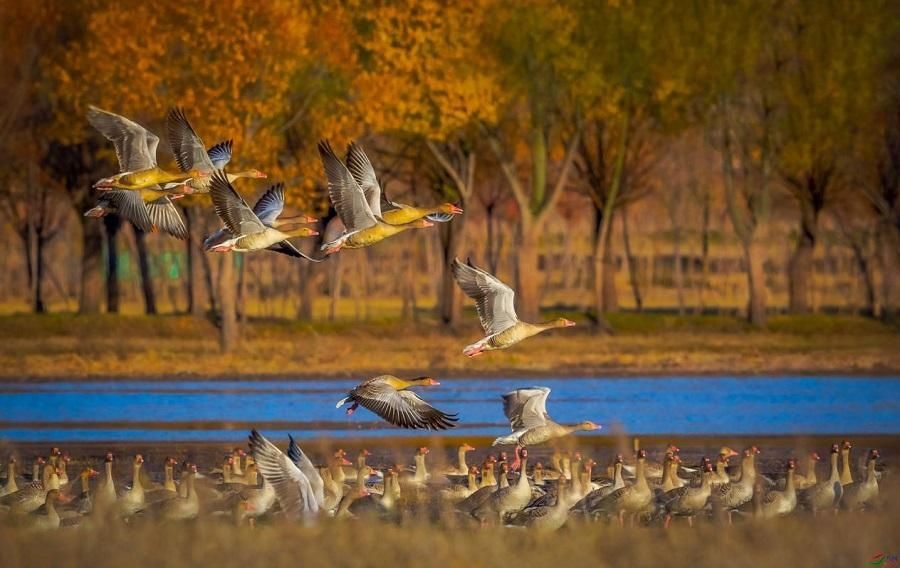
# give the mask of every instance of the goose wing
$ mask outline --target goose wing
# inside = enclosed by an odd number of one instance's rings
[[[324,504],[324,483],[318,471],[290,434],[288,434],[289,440],[289,445],[287,455],[290,460],[307,476],[313,489],[316,500],[320,507]]]
[[[344,163],[340,161],[327,141],[321,141],[318,145],[319,152],[326,172],[328,183],[329,196],[339,217],[345,226],[347,231],[352,232],[376,225],[376,220],[362,190]]]
[[[351,399],[395,426],[412,429],[428,429],[441,430],[455,427],[454,423],[458,420],[457,415],[446,414],[430,405],[413,392],[404,390],[400,391],[383,381],[376,380],[367,382],[352,390],[350,394]]]
[[[233,140],[230,139],[214,145],[207,150],[207,154],[215,169],[223,169],[230,161],[232,156],[233,144]]]
[[[382,204],[386,199],[376,177],[374,169],[370,161],[362,147],[352,141],[348,146],[347,157],[347,167],[362,190],[372,212],[375,217],[382,217]]]
[[[184,240],[188,238],[188,230],[182,218],[175,205],[168,196],[163,196],[153,201],[146,203],[146,209],[152,226],[179,239]]]
[[[319,509],[310,480],[299,467],[273,444],[254,429],[249,436],[250,449],[259,470],[263,477],[273,488],[279,504],[287,517],[295,519],[309,513],[316,513]]]
[[[229,182],[223,170],[218,170],[211,176],[210,192],[216,213],[233,235],[239,236],[263,232],[267,228]]]
[[[538,426],[545,425],[550,418],[546,409],[546,400],[552,390],[546,387],[532,387],[514,390],[503,395],[503,410],[510,423],[510,427],[513,432]]]
[[[266,190],[253,207],[253,211],[262,223],[271,227],[274,222],[281,214],[284,208],[284,183],[277,183]]]
[[[287,255],[296,258],[302,258],[309,261],[318,263],[324,261],[324,258],[312,258],[301,251],[289,241],[285,240],[270,246],[267,250]]]
[[[121,172],[130,172],[148,169],[156,166],[156,154],[159,138],[142,126],[122,116],[95,107],[90,105],[87,115],[88,120],[93,127],[114,144]]]
[[[117,215],[130,222],[141,231],[148,232],[152,231],[153,223],[141,196],[140,192],[124,190],[113,190],[102,193],[99,199],[100,203],[108,203],[115,211]]]
[[[185,172],[194,169],[209,173],[216,169],[201,139],[192,127],[182,108],[175,107],[170,110],[166,119],[168,137],[170,146],[180,169]]]
[[[461,289],[471,298],[475,300],[477,312],[486,335],[490,336],[501,332],[516,324],[518,320],[514,307],[515,292],[511,288],[489,273],[473,265],[470,260],[466,265],[455,258],[451,266],[453,274]]]

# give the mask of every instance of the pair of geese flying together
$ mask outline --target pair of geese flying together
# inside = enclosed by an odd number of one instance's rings
[[[433,227],[432,221],[443,222],[449,221],[453,215],[463,213],[462,209],[448,202],[433,208],[422,208],[396,203],[388,200],[378,181],[370,160],[358,144],[351,142],[348,146],[346,163],[340,160],[326,139],[317,144],[327,179],[329,197],[345,229],[339,237],[323,244],[321,248],[328,255],[345,248],[353,249],[370,246],[406,230]]]
[[[207,149],[181,109],[171,109],[166,120],[170,147],[182,172],[167,172],[157,165],[158,136],[128,118],[91,106],[88,112],[88,120],[92,126],[113,143],[119,164],[120,173],[100,180],[93,186],[102,192],[96,206],[86,212],[84,216],[101,217],[111,213],[118,214],[144,232],[159,230],[181,239],[187,238],[187,228],[172,201],[193,193],[208,193],[212,172],[228,164],[232,156],[233,144],[231,140],[223,141]],[[264,178],[265,174],[255,169],[229,174],[231,180],[243,177]]]
[[[420,386],[436,386],[441,383],[430,377],[422,377],[410,380],[404,380],[391,375],[383,375],[368,380],[356,386],[336,404],[337,408],[349,403],[346,413],[351,416],[360,405],[376,414],[389,423],[404,428],[442,430],[455,427],[458,420],[458,414],[448,414],[436,408],[409,389]],[[578,431],[599,430],[599,425],[587,420],[567,427],[552,420],[547,412],[546,403],[551,390],[546,387],[533,387],[514,390],[502,396],[503,410],[510,424],[511,434],[494,439],[493,445],[514,445],[518,448],[542,444]]]

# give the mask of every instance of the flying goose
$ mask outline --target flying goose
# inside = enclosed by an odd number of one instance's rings
[[[469,261],[465,265],[456,257],[451,264],[452,273],[460,287],[475,303],[485,337],[477,342],[466,347],[463,351],[466,356],[473,357],[488,351],[508,348],[525,339],[552,328],[575,326],[575,322],[562,318],[539,324],[532,324],[520,321],[515,313],[514,302],[515,292],[496,277],[477,267]]]
[[[171,109],[167,116],[166,120],[169,143],[178,165],[183,172],[196,171],[202,172],[208,175],[191,179],[185,182],[186,186],[194,192],[203,193],[209,192],[210,184],[209,176],[216,170],[224,168],[231,160],[233,140],[228,140],[217,144],[207,150],[202,140],[191,125],[182,108],[175,107]],[[230,182],[240,178],[267,178],[266,174],[256,169],[250,169],[244,171],[227,174]]]
[[[207,250],[215,252],[245,252],[269,249],[293,256],[315,261],[297,249],[288,239],[293,237],[314,236],[317,232],[307,227],[283,227],[279,229],[266,224],[263,219],[275,225],[278,216],[283,207],[283,188],[274,187],[256,204],[263,217],[258,216],[235,190],[221,169],[213,173],[210,191],[216,213],[224,223],[230,238],[220,242],[212,242]]]
[[[426,228],[434,225],[425,219],[419,219],[412,222],[400,224],[389,224],[379,216],[375,215],[360,186],[347,167],[336,155],[326,139],[317,144],[328,182],[329,197],[345,229],[344,233],[336,239],[322,245],[322,250],[329,254],[335,253],[342,248],[361,248],[372,245],[403,231],[413,228]]]
[[[352,403],[346,412],[349,416],[361,405],[393,425],[410,429],[427,429],[442,430],[455,427],[455,423],[458,419],[456,414],[447,414],[433,407],[408,388],[418,386],[435,386],[441,384],[430,377],[422,377],[406,381],[391,375],[382,375],[367,380],[353,388],[336,406],[338,408],[347,403]]]
[[[143,188],[154,189],[164,195],[164,190],[158,185],[172,182],[183,183],[191,178],[207,176],[208,172],[192,169],[188,171],[174,173],[166,171],[157,166],[156,155],[159,138],[142,126],[122,116],[91,106],[88,112],[88,120],[93,127],[114,144],[120,167],[120,173],[100,180],[93,185],[97,189],[108,189],[138,190]]]
[[[276,229],[289,225],[316,222],[316,218],[303,215],[289,217],[281,216],[284,208],[284,183],[278,183],[269,187],[257,201],[252,210],[262,224],[269,228]],[[220,247],[228,247],[232,238],[232,234],[227,227],[223,227],[205,238],[203,244],[205,250],[214,251]],[[273,246],[268,249],[295,257],[306,258],[315,262],[319,262],[323,259],[313,259],[306,257],[291,244],[287,240]]]
[[[285,516],[293,520],[297,520],[307,518],[318,513],[320,507],[315,490],[309,476],[276,446],[254,429],[249,436],[250,450],[264,479],[271,485],[275,491],[276,497]]]
[[[503,395],[503,410],[510,423],[511,435],[497,437],[491,445],[515,444],[519,448],[541,444],[554,439],[566,436],[576,431],[600,430],[601,426],[589,421],[584,421],[571,426],[565,426],[557,423],[550,419],[546,409],[546,400],[552,390],[546,387],[520,388]],[[513,471],[519,466],[518,459],[513,465]]]
[[[438,222],[446,222],[452,219],[453,215],[463,213],[462,209],[451,203],[445,203],[435,207],[427,208],[421,208],[393,202],[387,198],[376,177],[373,166],[362,147],[352,141],[348,146],[346,162],[347,167],[362,190],[374,216],[383,219],[387,224],[398,225],[408,223],[424,218]]]

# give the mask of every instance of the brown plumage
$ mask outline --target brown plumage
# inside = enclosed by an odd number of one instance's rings
[[[346,397],[337,403],[338,408],[347,403],[353,403],[347,410],[347,414],[352,414],[358,406],[362,406],[395,426],[411,429],[427,429],[442,430],[455,427],[455,423],[458,419],[456,414],[447,414],[433,407],[408,388],[418,386],[434,386],[440,384],[431,377],[422,377],[406,381],[391,375],[382,375],[363,382],[351,390]]]

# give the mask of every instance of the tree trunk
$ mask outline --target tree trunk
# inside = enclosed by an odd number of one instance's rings
[[[623,241],[629,275],[629,279],[635,303],[636,311],[641,313],[643,306],[643,302],[638,278],[637,263],[632,251],[630,244],[630,238],[628,224],[628,215],[626,209],[622,209],[621,215],[623,236]]]
[[[237,291],[236,312],[241,325],[245,324],[247,320],[246,289],[247,285],[247,265],[248,257],[244,255],[234,257],[238,262],[238,276]],[[286,290],[290,288],[286,286],[282,288]]]
[[[678,314],[681,316],[685,315],[684,294],[684,288],[681,251],[681,229],[679,225],[675,225],[673,233],[673,278],[676,289],[676,293],[678,308]]]
[[[135,240],[138,258],[138,263],[140,275],[142,292],[145,308],[145,314],[149,315],[153,315],[157,314],[157,310],[155,293],[146,243],[146,233],[135,227],[134,228]]]
[[[96,314],[100,312],[100,307],[102,288],[103,233],[101,224],[94,219],[82,218],[82,239],[81,282],[79,300],[79,314]]]
[[[44,238],[38,236],[35,242],[35,266],[33,288],[34,293],[33,298],[33,309],[34,313],[41,314],[46,313],[46,306],[44,301],[43,288],[45,263],[44,258],[44,249],[45,245]]]
[[[121,218],[116,215],[108,215],[102,218],[106,229],[107,251],[106,286],[107,304],[107,313],[118,313],[120,305],[120,293],[118,277],[118,257],[117,236],[122,224]]]
[[[189,235],[185,241],[187,289],[188,303],[188,311],[192,316],[199,317],[204,314],[203,286],[201,282],[203,278],[202,260],[198,257],[203,254],[199,249],[198,240],[199,218],[194,208],[190,207],[182,207]]]
[[[802,205],[801,223],[800,232],[796,248],[790,260],[788,269],[789,277],[789,310],[793,313],[808,313],[810,309],[810,293],[812,265],[817,236],[817,212],[807,210],[807,206]]]
[[[220,347],[223,352],[230,352],[236,347],[238,340],[238,325],[236,311],[236,290],[234,274],[234,259],[232,254],[223,254],[219,274],[220,334]]]
[[[604,257],[602,275],[602,301],[603,311],[608,313],[615,312],[619,310],[617,289],[616,284],[617,266],[615,256],[612,250],[611,244],[613,229],[612,224],[606,235],[606,242],[603,253]]]
[[[342,279],[342,271],[341,261],[342,255],[335,255],[331,261],[330,282],[329,321],[335,322],[336,318],[337,305],[341,295]]]
[[[898,231],[896,226],[888,220],[881,220],[878,225],[878,231],[877,236],[882,277],[881,282],[881,318],[887,321],[891,321],[897,312],[896,282],[898,267],[898,251],[900,251],[900,239],[898,239]]]
[[[297,318],[304,321],[312,321],[314,309],[314,290],[313,281],[315,276],[314,269],[314,263],[310,262],[298,262],[299,292],[299,303],[298,307]]]
[[[538,234],[533,228],[529,221],[522,219],[519,224],[518,233],[518,251],[515,259],[517,284],[516,288],[517,302],[517,310],[520,318],[526,321],[538,321],[539,316],[538,239]]]
[[[706,189],[703,195],[702,217],[701,240],[701,255],[702,260],[701,271],[701,277],[699,285],[699,294],[698,301],[700,314],[704,312],[706,308],[706,300],[705,293],[708,281],[709,263],[710,203],[710,191]]]
[[[439,317],[444,324],[450,327],[456,326],[460,319],[461,307],[460,294],[457,285],[450,269],[450,263],[458,256],[465,245],[465,237],[464,232],[466,220],[466,216],[458,216],[451,221],[440,226],[440,238],[442,257],[442,265],[439,298],[438,304],[439,310]]]
[[[747,267],[748,286],[749,296],[747,312],[748,321],[756,327],[765,327],[767,318],[767,294],[764,269],[764,245],[754,240],[742,243]]]
[[[603,317],[604,313],[618,310],[618,301],[615,283],[615,265],[613,256],[608,245],[611,233],[611,226],[604,234],[603,229],[603,217],[604,211],[595,208],[594,227],[592,238],[593,252],[592,256],[593,266],[593,276],[592,281],[595,313],[597,318],[596,325],[604,329],[610,329],[608,324]],[[601,243],[601,239],[605,236],[606,243]]]

